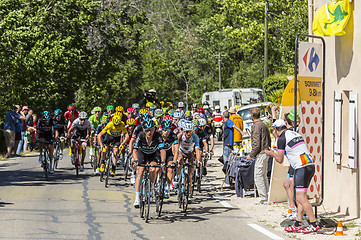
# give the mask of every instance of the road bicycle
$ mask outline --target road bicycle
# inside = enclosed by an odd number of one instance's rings
[[[72,150],[72,160],[75,167],[76,173],[76,177],[80,176],[79,175],[79,170],[81,163],[81,154],[82,150],[79,146],[79,142],[81,142],[82,143],[88,141],[85,139],[82,139],[78,140],[72,140],[74,143],[74,147],[70,150]]]
[[[60,141],[59,139],[56,139],[54,146],[54,151],[53,155],[54,163],[54,168],[57,169],[59,159],[60,159],[61,148]]]
[[[183,212],[187,212],[186,211],[188,207],[189,200],[191,189],[190,190],[189,173],[189,167],[196,165],[193,163],[184,162],[186,163],[181,163],[179,164],[183,166],[178,181],[178,190],[177,188],[178,204],[179,208],[182,208]]]
[[[127,149],[126,156],[124,166],[124,177],[125,181],[127,181],[128,173],[132,171],[131,160],[131,154],[130,152],[129,154]]]
[[[38,141],[38,143],[43,143],[43,156],[41,165],[43,169],[44,173],[44,176],[47,181],[48,179],[49,172],[50,166],[50,150],[48,146],[48,145],[54,143],[51,141]]]
[[[144,167],[144,172],[142,181],[140,184],[140,216],[145,219],[145,222],[148,223],[149,221],[150,206],[152,195],[151,183],[149,173],[150,175],[150,167],[161,167],[161,165],[143,164],[138,164],[138,166]],[[155,193],[156,197],[160,198],[159,194]],[[157,202],[158,201],[159,203],[159,199],[155,201]]]
[[[94,154],[90,155],[90,162],[92,169],[93,167],[94,172],[96,171],[97,167],[97,157],[99,153],[98,154],[98,150],[97,143],[94,143],[93,146],[93,153]]]
[[[105,187],[108,188],[109,178],[111,170],[111,167],[113,164],[114,155],[113,150],[113,145],[109,145],[108,147],[109,147],[108,151],[106,152],[105,163],[104,161],[105,167],[104,171],[101,171],[100,174],[100,181],[103,182],[104,180],[105,184]]]

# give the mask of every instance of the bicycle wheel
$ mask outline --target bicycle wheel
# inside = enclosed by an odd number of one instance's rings
[[[130,169],[130,163],[131,165],[130,160],[130,155],[128,155],[126,159],[125,166],[125,171],[124,176],[125,174],[124,178],[126,182],[128,174],[128,173]]]
[[[167,183],[166,182],[167,178],[166,180],[166,174],[162,173],[164,172],[162,170],[160,185],[160,199],[158,215],[160,217],[162,210],[164,199],[165,188]]]
[[[145,184],[145,222],[148,223],[149,221],[150,205],[151,192],[150,181],[149,179],[146,179]]]
[[[184,175],[184,195],[182,205],[183,212],[186,212],[188,205],[189,195],[190,191],[189,178],[188,173]]]
[[[48,171],[49,173],[48,168],[49,168],[48,165],[48,158],[47,160],[48,156],[47,156],[48,154],[46,149],[44,152],[43,161],[43,162],[42,166],[43,164],[44,175],[46,180],[48,180]]]
[[[179,176],[178,187],[177,191],[178,197],[178,207],[181,208],[182,208],[183,196],[183,180],[182,182],[183,177],[183,173],[182,172],[180,178]]]
[[[203,166],[201,162],[199,165],[199,169],[198,171],[199,175],[197,177],[197,183],[196,181],[197,185],[197,189],[200,194],[201,192],[201,181],[203,174]]]
[[[161,185],[162,179],[161,181],[162,173],[157,179],[155,185],[155,196],[156,210],[157,214],[159,212],[161,197],[161,187],[162,183]]]
[[[144,217],[145,203],[145,189],[144,178],[140,184],[140,217],[142,218]]]
[[[76,172],[76,177],[80,176],[79,175],[79,152],[77,148],[75,149],[74,150],[74,158],[73,158],[74,160],[74,164]]]
[[[95,172],[97,168],[97,160],[98,150],[96,146],[94,149],[94,153],[92,157],[92,161],[90,162],[92,162],[92,166],[94,171]]]
[[[192,176],[192,186],[190,190],[190,196],[192,197],[194,193],[194,189],[196,184],[198,180],[197,173],[198,175],[198,170],[197,168],[193,171]]]
[[[106,164],[106,174],[105,181],[105,185],[106,189],[108,187],[108,183],[110,174],[110,167],[112,163],[112,158],[111,154],[110,154],[107,159]]]

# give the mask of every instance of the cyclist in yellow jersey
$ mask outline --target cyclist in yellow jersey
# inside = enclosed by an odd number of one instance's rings
[[[122,134],[128,133],[127,132],[124,122],[121,121],[121,116],[122,114],[118,112],[113,116],[112,121],[108,123],[105,127],[98,135],[98,141],[102,150],[103,149],[105,144],[105,151],[102,151],[102,163],[100,169],[100,171],[104,171],[105,166],[104,164],[106,151],[109,149],[109,145],[113,145],[113,150],[114,156],[111,174],[113,176],[115,176],[115,172],[116,164],[118,160],[119,146],[124,147],[121,145]],[[102,137],[105,133],[106,134],[104,140],[105,141],[102,141]]]

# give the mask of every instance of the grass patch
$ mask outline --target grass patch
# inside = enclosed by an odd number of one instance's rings
[[[343,227],[350,228],[360,227],[360,225],[353,222],[351,222],[343,224]]]

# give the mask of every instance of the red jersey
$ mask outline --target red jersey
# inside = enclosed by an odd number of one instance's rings
[[[65,112],[64,116],[65,118],[68,122],[68,128],[67,126],[68,130],[72,125],[73,121],[79,117],[79,111],[75,110],[73,116],[71,116],[71,112],[69,111]]]

